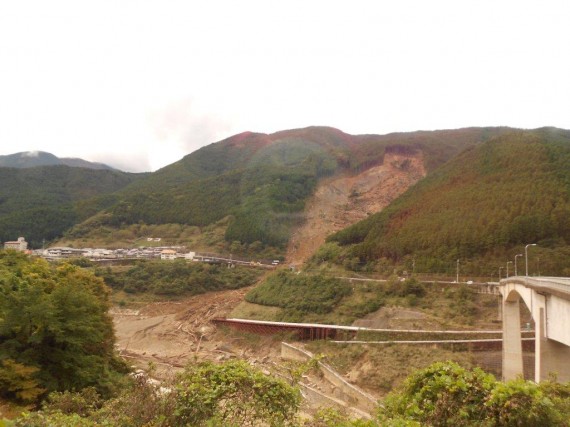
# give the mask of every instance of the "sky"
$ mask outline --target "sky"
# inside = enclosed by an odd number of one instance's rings
[[[335,127],[351,134],[373,134],[479,126],[508,126],[526,128],[553,126],[570,129],[570,2],[562,0],[517,1],[503,0],[370,0],[204,1],[182,0],[0,0],[0,155],[26,151],[46,151],[61,157],[78,157],[107,164],[130,172],[155,171],[204,146],[244,131],[269,133],[314,125]]]

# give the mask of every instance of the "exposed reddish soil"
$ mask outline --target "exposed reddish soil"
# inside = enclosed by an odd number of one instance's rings
[[[307,204],[305,211],[306,222],[294,232],[289,244],[287,255],[288,263],[294,265],[300,265],[305,261],[324,243],[326,236],[340,230],[365,218],[370,214],[380,211],[412,185],[426,175],[422,153],[408,154],[386,153],[383,164],[369,169],[357,175],[344,176],[331,178],[320,183],[313,197]]]

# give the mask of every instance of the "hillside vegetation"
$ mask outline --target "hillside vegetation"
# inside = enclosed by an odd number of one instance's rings
[[[147,224],[156,225],[174,223],[202,227],[215,223],[229,215],[230,219],[225,234],[225,242],[241,244],[245,251],[252,245],[258,248],[274,247],[284,251],[293,227],[303,221],[303,208],[321,178],[342,173],[355,173],[382,163],[386,150],[408,152],[422,152],[428,169],[433,170],[463,150],[498,134],[506,132],[507,128],[474,128],[446,131],[404,133],[400,134],[351,136],[333,128],[312,127],[269,134],[243,133],[203,148],[129,186],[117,193],[115,202],[84,223],[70,230],[66,235],[67,240],[81,240],[95,230],[108,227],[123,228],[133,224]]]
[[[106,169],[101,170],[63,166],[59,165],[24,168],[0,168],[0,241],[14,240],[19,236],[25,236],[33,248],[41,247],[43,240],[49,241],[60,236],[68,229],[78,222],[86,219],[95,213],[117,202],[111,194],[140,178],[143,174],[132,174]]]
[[[72,167],[80,167],[94,169],[114,169],[109,166],[101,163],[92,162],[77,158],[60,158],[50,153],[39,151],[34,151],[32,152],[21,152],[8,155],[0,155],[0,167],[21,168],[28,168],[42,166],[47,166],[64,165]]]
[[[524,253],[524,244],[537,243],[532,259],[540,258],[540,265],[534,262],[530,269],[533,273],[544,272],[553,275],[569,275],[568,263],[570,236],[570,132],[556,129],[543,129],[535,131],[516,131],[498,137],[467,150],[415,185],[383,211],[368,218],[329,237],[329,252],[333,251],[335,242],[345,248],[333,257],[336,262],[355,259],[355,266],[375,268],[373,264],[385,261],[405,265],[411,270],[413,259],[416,271],[453,273],[456,259],[460,259],[463,271],[472,274],[489,274],[489,263],[493,261],[502,265],[519,253]]]
[[[115,291],[123,290],[128,293],[151,293],[157,295],[173,296],[182,295],[192,295],[223,290],[237,289],[254,284],[263,272],[257,269],[242,267],[229,268],[219,265],[212,265],[205,263],[189,263],[181,259],[170,262],[154,261],[141,261],[127,269],[123,267],[102,269],[98,267],[95,271],[96,275],[103,277],[106,283]]]

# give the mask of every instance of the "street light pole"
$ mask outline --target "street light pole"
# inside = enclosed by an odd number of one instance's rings
[[[456,276],[456,283],[459,283],[459,264],[460,260],[458,259],[457,259]]]
[[[511,261],[507,261],[506,266],[506,278],[510,277],[509,276],[509,264],[513,262]]]
[[[536,244],[527,244],[525,247],[525,263],[526,273],[526,277],[528,277],[528,247],[531,246],[536,246]]]
[[[499,283],[501,279],[501,274],[502,270],[504,267],[500,266],[502,267],[499,267]]]
[[[519,275],[517,273],[517,257],[523,256],[521,255],[523,254],[518,254],[516,255],[515,256],[515,260],[514,264],[515,268],[515,276]]]

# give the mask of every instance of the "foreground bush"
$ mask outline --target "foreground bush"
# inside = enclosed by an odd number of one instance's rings
[[[163,389],[150,385],[145,377],[138,377],[116,398],[103,402],[92,388],[79,393],[56,393],[51,395],[42,411],[25,414],[12,424],[17,427],[121,426],[127,427],[217,426],[380,427],[461,426],[493,427],[504,426],[531,427],[570,426],[570,384],[560,384],[548,381],[538,384],[522,380],[504,383],[478,369],[467,370],[452,362],[436,363],[410,376],[399,391],[388,396],[379,406],[377,420],[351,419],[345,412],[329,408],[322,409],[310,420],[301,420],[299,416],[300,394],[298,387],[264,374],[242,361],[234,361],[219,365],[207,362],[189,366],[168,389]]]
[[[379,420],[383,423],[390,423],[397,419],[416,421],[422,425],[435,426],[568,426],[570,418],[570,384],[560,384],[548,381],[538,384],[529,381],[519,380],[503,383],[479,369],[467,370],[452,362],[438,362],[425,369],[418,371],[406,380],[400,392],[390,394],[385,400],[384,406],[379,409]]]
[[[298,426],[298,411],[301,400],[299,389],[282,380],[266,375],[242,361],[234,361],[219,365],[208,362],[188,366],[185,371],[178,376],[170,387],[161,388],[151,384],[146,376],[137,376],[122,394],[99,405],[99,396],[91,389],[78,393],[52,393],[41,411],[25,414],[15,421],[15,427],[118,426],[126,427],[152,426]]]

